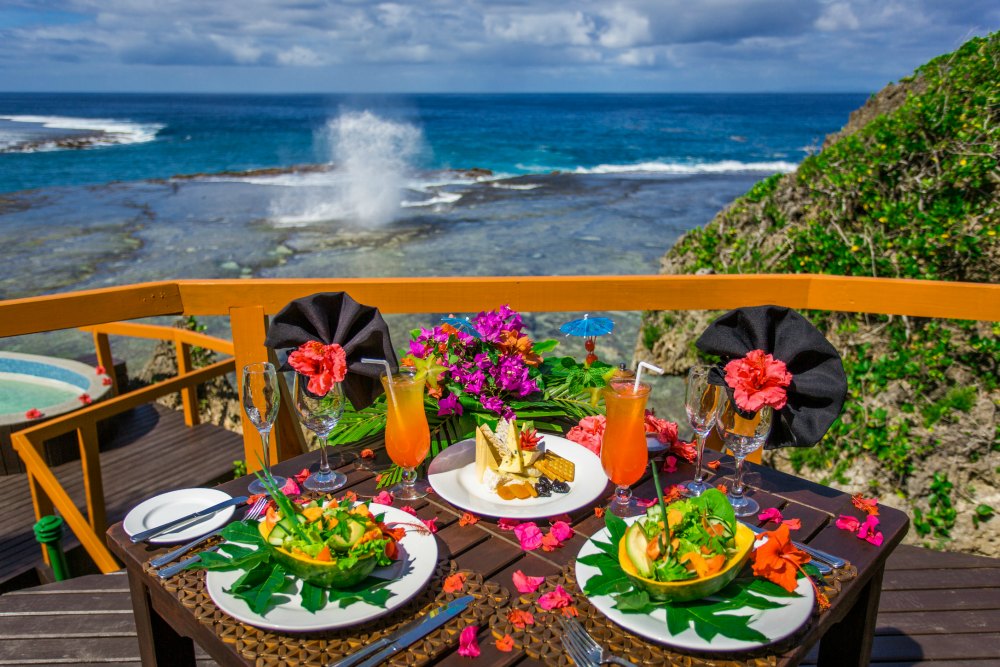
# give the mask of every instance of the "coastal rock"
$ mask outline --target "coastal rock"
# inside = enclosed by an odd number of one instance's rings
[[[876,94],[793,173],[766,178],[719,213],[705,227],[687,232],[661,260],[662,274],[817,273],[1000,283],[1000,237],[995,214],[1000,198],[995,156],[1000,154],[998,134],[986,130],[1000,124],[1000,110],[981,102],[1000,93],[993,65],[1000,56],[1000,33],[978,38],[920,68],[915,75]],[[860,314],[811,312],[807,315],[843,355],[850,389],[844,413],[816,448],[768,451],[765,463],[850,492],[878,496],[881,502],[907,511],[912,521],[908,543],[997,557],[1000,552],[1000,456],[1000,348],[999,324]],[[635,354],[681,376],[699,359],[693,341],[719,313],[706,311],[645,312]]]

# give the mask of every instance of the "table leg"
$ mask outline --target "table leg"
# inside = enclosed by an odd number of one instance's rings
[[[148,588],[142,581],[140,574],[128,568],[130,591],[142,663],[144,667],[194,667],[195,660],[193,643],[191,639],[180,635],[153,609]]]
[[[877,616],[884,570],[884,565],[874,574],[861,591],[854,605],[840,622],[831,627],[821,639],[817,667],[865,667],[870,663],[872,646],[877,622]]]

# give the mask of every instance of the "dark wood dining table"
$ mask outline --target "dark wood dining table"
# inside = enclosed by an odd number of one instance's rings
[[[754,487],[750,492],[763,508],[778,508],[785,519],[797,519],[802,523],[792,538],[846,559],[858,572],[843,582],[828,611],[813,615],[805,630],[796,635],[792,646],[785,642],[769,658],[770,664],[795,665],[811,654],[820,665],[843,667],[868,665],[885,563],[908,529],[908,518],[901,512],[882,505],[879,516],[884,542],[878,547],[834,526],[836,518],[842,514],[864,517],[847,493],[762,466],[747,464]],[[145,564],[167,548],[131,543],[120,522],[107,530],[107,544],[127,569],[143,665],[178,666],[195,665],[194,641],[220,665],[254,665],[231,639],[221,636],[170,593]],[[572,563],[587,538],[605,525],[590,505],[570,514],[575,535],[557,550],[524,552],[511,532],[500,529],[495,520],[483,518],[473,525],[460,525],[463,511],[433,493],[412,505],[421,519],[437,517],[439,556],[450,559],[459,567],[481,573],[483,578],[515,593],[511,576],[517,569],[533,576],[555,575]],[[480,656],[474,660],[457,655],[458,643],[433,658],[433,664],[498,666],[546,664],[520,650],[500,652],[487,625],[480,627]],[[354,491],[361,499],[377,494],[375,474],[349,463],[340,469],[349,477],[345,490]],[[275,473],[288,475],[317,464],[318,453],[310,453],[276,464]],[[691,465],[681,460],[675,472],[661,474],[664,487],[691,479],[693,470]],[[722,460],[723,466],[709,474],[713,484],[727,481],[721,475],[733,466],[731,458],[706,450],[706,460]],[[233,496],[245,494],[251,477],[245,477],[218,486]],[[651,498],[656,494],[648,476],[633,488],[637,496]],[[690,654],[685,664],[698,664],[698,654]],[[604,503],[611,492],[611,486],[598,504]],[[818,643],[818,653],[810,653]]]

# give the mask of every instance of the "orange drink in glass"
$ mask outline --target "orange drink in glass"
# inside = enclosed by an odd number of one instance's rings
[[[385,434],[386,450],[393,462],[403,468],[402,481],[390,490],[395,498],[410,500],[424,497],[426,492],[415,488],[416,474],[415,468],[423,462],[429,452],[430,442],[429,429],[425,414],[423,393],[425,384],[422,379],[417,379],[412,371],[402,370],[389,378],[383,375],[381,379],[387,395],[387,422]]]
[[[631,498],[632,494],[628,487],[636,482],[642,477],[648,462],[648,454],[644,425],[645,409],[651,388],[649,384],[641,383],[636,391],[633,381],[613,381],[604,391],[606,410],[606,425],[601,452],[602,465],[610,480],[617,485],[615,499],[609,507],[610,511],[619,516],[629,516],[636,513],[637,508]]]

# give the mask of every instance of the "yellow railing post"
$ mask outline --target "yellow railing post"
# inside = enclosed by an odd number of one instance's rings
[[[102,474],[99,455],[99,443],[95,421],[88,421],[80,424],[77,430],[82,468],[82,472],[89,523],[96,534],[101,535],[106,529],[106,512]]]
[[[109,338],[107,334],[94,331],[93,336],[97,360],[98,365],[103,367],[106,373],[111,380],[111,388],[110,392],[111,396],[116,396],[119,392],[119,388],[117,382],[117,375],[115,369]]]
[[[27,469],[27,477],[29,485],[36,522],[43,517],[54,513],[54,506],[52,501],[41,486],[29,466]],[[46,565],[50,565],[47,550],[43,548],[42,553],[43,559]]]
[[[198,396],[198,386],[190,386],[181,390],[181,395],[185,422],[188,427],[194,426],[200,423]],[[178,338],[175,338],[176,359],[179,376],[185,375],[193,370],[189,345]]]
[[[268,351],[264,344],[266,333],[266,319],[262,306],[247,306],[230,309],[230,320],[234,345],[235,367],[239,391],[242,392],[242,368],[248,364],[268,361]],[[243,427],[244,450],[245,462],[248,472],[253,472],[261,469],[261,439],[255,427],[249,421],[244,411],[240,411]],[[270,441],[271,450],[270,455],[272,461],[280,461],[278,438],[273,436]]]

